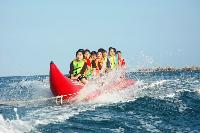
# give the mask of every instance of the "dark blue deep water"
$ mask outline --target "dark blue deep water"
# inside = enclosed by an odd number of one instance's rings
[[[127,89],[105,94],[89,102],[83,102],[69,103],[62,105],[57,105],[54,98],[52,97],[49,86],[48,76],[34,76],[0,77],[0,132],[5,133],[38,132],[45,132],[49,133],[54,132],[65,133],[82,132],[88,133],[91,132],[107,133],[124,132],[167,132],[191,132],[195,133],[200,132],[200,71],[187,72],[181,71],[175,72],[160,72],[144,73],[134,72],[128,73],[129,78],[135,79],[138,81],[136,85],[128,87]],[[88,89],[94,87],[93,85],[89,85]]]

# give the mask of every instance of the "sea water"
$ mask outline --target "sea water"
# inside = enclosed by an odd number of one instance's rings
[[[79,100],[73,103],[67,103],[63,105],[57,105],[54,98],[51,93],[49,85],[49,76],[24,76],[0,77],[0,133],[45,132],[60,132],[58,133],[67,132],[87,132],[85,133],[94,132],[110,133],[127,132],[196,132],[200,132],[200,71],[192,71],[188,72],[184,71],[176,71],[174,72],[153,72],[149,73],[145,72],[127,72],[128,78],[137,80],[136,84],[125,89],[120,90],[107,93],[104,93],[92,101],[83,101]],[[87,90],[100,88],[94,83],[93,83],[85,88]],[[107,83],[112,82],[114,78],[107,80]]]

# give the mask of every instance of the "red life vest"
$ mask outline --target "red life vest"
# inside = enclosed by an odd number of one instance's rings
[[[124,66],[125,65],[125,61],[122,57],[121,59],[118,55],[118,63],[120,66]]]
[[[121,64],[123,67],[125,65],[125,61],[126,60],[122,59]]]
[[[85,61],[87,65],[87,66],[91,67],[92,66],[90,58],[86,59],[85,60]]]

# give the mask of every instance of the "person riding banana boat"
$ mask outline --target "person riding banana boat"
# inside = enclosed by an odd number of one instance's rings
[[[101,71],[103,66],[104,60],[102,52],[99,50],[97,53],[97,58],[95,62],[96,64],[96,76],[100,76]]]
[[[111,70],[115,70],[118,66],[118,58],[116,56],[116,49],[111,47],[109,49],[109,58],[111,69]]]
[[[70,77],[72,80],[76,80],[82,82],[84,84],[88,83],[87,82],[87,76],[86,78],[85,73],[87,68],[87,64],[84,59],[84,51],[83,49],[79,49],[76,53],[76,59],[73,60],[70,65],[70,72],[69,70]]]
[[[122,52],[121,51],[117,51],[118,61],[119,68],[120,67],[124,67],[125,65],[125,60],[122,56]]]
[[[92,76],[94,77],[96,74],[97,76],[96,71],[96,66],[97,52],[96,51],[92,51],[91,54],[91,58],[92,62],[91,60],[92,68]]]
[[[108,57],[107,51],[104,49],[102,49],[102,50],[104,61],[102,68],[103,72],[108,73],[111,69],[110,61]]]
[[[85,72],[85,76],[89,79],[90,78],[92,78],[93,74],[92,64],[92,60],[90,50],[86,49],[84,52],[84,56],[85,58],[84,59],[87,65],[87,68]]]

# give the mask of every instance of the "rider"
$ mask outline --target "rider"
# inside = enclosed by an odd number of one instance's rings
[[[117,51],[118,59],[118,65],[121,67],[125,66],[125,60],[122,56],[122,52],[121,51]]]
[[[87,78],[91,78],[92,76],[93,71],[92,66],[92,62],[90,50],[87,49],[84,51],[85,61],[87,65],[87,69],[85,73],[85,75]]]
[[[92,51],[91,53],[91,57],[92,61],[91,60],[93,74],[91,75],[95,76],[96,74],[96,68],[97,68],[96,64],[97,52],[96,51]]]
[[[108,57],[107,52],[104,48],[103,51],[102,50],[104,60],[103,69],[105,69],[105,72],[108,72],[111,67],[110,62]]]
[[[109,49],[109,57],[111,68],[111,70],[116,69],[118,65],[118,62],[116,56],[116,49],[111,47]]]
[[[92,68],[96,68],[96,66],[95,61],[97,57],[97,52],[96,51],[92,51],[91,54],[91,58],[92,62],[91,60]]]
[[[91,55],[90,50],[86,49],[84,52],[84,57],[85,61],[90,68],[91,66]]]
[[[97,53],[97,57],[95,63],[96,61],[96,74],[97,76],[100,75],[100,72],[103,66],[104,60],[103,56],[102,51],[100,48]]]
[[[76,80],[80,81],[84,84],[88,83],[87,82],[87,79],[84,74],[87,68],[87,65],[84,60],[84,51],[83,49],[79,49],[76,53],[76,59],[73,60],[70,65],[70,72],[69,70],[70,77],[72,80]]]

